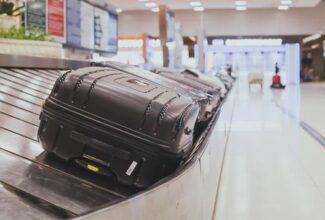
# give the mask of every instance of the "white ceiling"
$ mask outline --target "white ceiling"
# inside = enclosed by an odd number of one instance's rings
[[[109,3],[118,8],[125,10],[145,10],[148,9],[144,7],[144,2],[140,2],[139,0],[105,0]],[[230,9],[235,7],[235,0],[192,0],[194,1],[201,1],[204,8],[209,9]],[[189,4],[191,0],[151,0],[149,1],[154,2],[158,5],[167,5],[171,9],[191,9],[191,6]],[[277,8],[280,4],[281,0],[246,0],[248,9],[251,8]],[[292,7],[314,7],[322,0],[293,0]]]

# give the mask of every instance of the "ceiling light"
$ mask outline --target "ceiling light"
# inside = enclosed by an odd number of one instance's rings
[[[159,12],[161,10],[157,7],[153,8],[152,7],[152,12]]]
[[[292,0],[282,0],[281,3],[283,5],[291,5],[293,3]]]
[[[191,41],[196,42],[196,37],[194,36],[190,36],[188,37]]]
[[[204,7],[194,7],[194,11],[204,11],[205,10]]]
[[[320,39],[322,37],[322,33],[320,32],[321,33],[317,33],[304,38],[302,39],[304,40],[302,40],[305,45],[306,43]]]
[[[145,2],[145,7],[154,8],[152,7],[157,7],[156,3],[152,2],[147,2],[146,4]]]
[[[213,39],[212,41],[212,45],[217,46],[223,46],[225,44],[224,40],[220,39]]]
[[[150,0],[137,0],[140,2],[148,2]]]
[[[237,5],[236,10],[240,11],[244,11],[248,9],[247,8],[246,6],[238,6]]]
[[[117,13],[121,13],[123,10],[121,8],[117,8],[116,11]]]
[[[197,1],[193,1],[195,2],[190,2],[190,4],[192,7],[196,7],[201,6],[201,2]]]
[[[256,39],[253,38],[249,39],[227,39],[225,43],[228,46],[277,46],[282,45],[283,41],[281,38],[267,39]]]
[[[235,4],[239,6],[247,5],[247,2],[245,1],[236,1]]]
[[[312,49],[316,49],[319,48],[319,44],[315,44],[311,46]]]
[[[289,8],[289,6],[287,5],[282,5],[278,6],[278,9],[281,10],[288,10]]]

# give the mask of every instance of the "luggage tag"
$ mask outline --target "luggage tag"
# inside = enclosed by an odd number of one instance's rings
[[[131,176],[134,170],[138,164],[136,161],[133,161],[130,165],[127,171],[126,170],[126,175]]]

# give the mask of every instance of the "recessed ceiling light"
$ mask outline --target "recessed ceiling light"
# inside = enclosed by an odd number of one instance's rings
[[[319,44],[315,44],[311,46],[312,49],[316,49],[319,48]]]
[[[282,0],[281,3],[283,5],[291,5],[293,3],[292,0]]]
[[[238,6],[237,5],[236,10],[240,11],[244,11],[248,9],[247,8],[246,6]]]
[[[249,39],[227,39],[225,43],[228,46],[277,46],[282,45],[283,41],[281,38],[265,39],[247,38]]]
[[[194,9],[193,7],[194,11],[204,11],[206,9],[203,7],[194,7]]]
[[[289,8],[289,6],[287,5],[282,5],[278,6],[278,9],[281,10],[288,10]]]
[[[153,8],[152,7],[152,12],[159,12],[161,10],[157,7]]]
[[[121,13],[123,10],[121,8],[117,8],[116,11],[117,13]]]
[[[193,1],[195,2],[190,2],[190,4],[192,7],[196,7],[201,6],[201,2],[197,1]]]
[[[236,1],[235,4],[239,6],[247,5],[247,2],[245,1]]]
[[[147,2],[146,4],[145,2],[145,7],[154,8],[152,7],[157,7],[157,4],[153,2]]]
[[[302,40],[305,45],[306,43],[320,39],[322,36],[322,32],[320,32],[315,34],[314,34],[307,37],[303,38],[303,40]]]

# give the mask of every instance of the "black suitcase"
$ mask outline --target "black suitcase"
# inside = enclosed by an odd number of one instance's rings
[[[111,67],[121,71],[126,71],[139,77],[142,77],[150,80],[174,90],[179,93],[191,96],[193,100],[197,101],[200,107],[200,110],[198,118],[198,123],[203,122],[207,122],[210,118],[212,114],[212,110],[214,105],[214,97],[199,89],[193,87],[159,75],[148,71],[143,70],[134,66],[129,65],[116,62],[105,62],[105,66]]]
[[[226,86],[226,87],[229,91],[233,86],[234,81],[235,81],[232,77],[222,74],[216,74],[216,78],[217,77],[223,81]]]
[[[108,67],[89,67],[66,73],[59,78],[55,84],[50,95],[44,104],[38,134],[39,139],[44,149],[67,161],[74,161],[79,165],[95,172],[106,176],[113,175],[121,183],[141,188],[146,187],[174,171],[178,164],[190,153],[193,143],[193,134],[199,111],[199,107],[196,101],[189,96],[178,93],[171,89],[140,77]]]
[[[211,103],[209,107],[210,117],[213,115],[213,112],[216,112],[220,105],[222,100],[220,90],[220,88],[210,84],[202,80],[197,78],[193,78],[185,77],[183,74],[170,72],[158,72],[158,74],[165,77],[178,82],[180,83],[204,92],[211,96]]]

